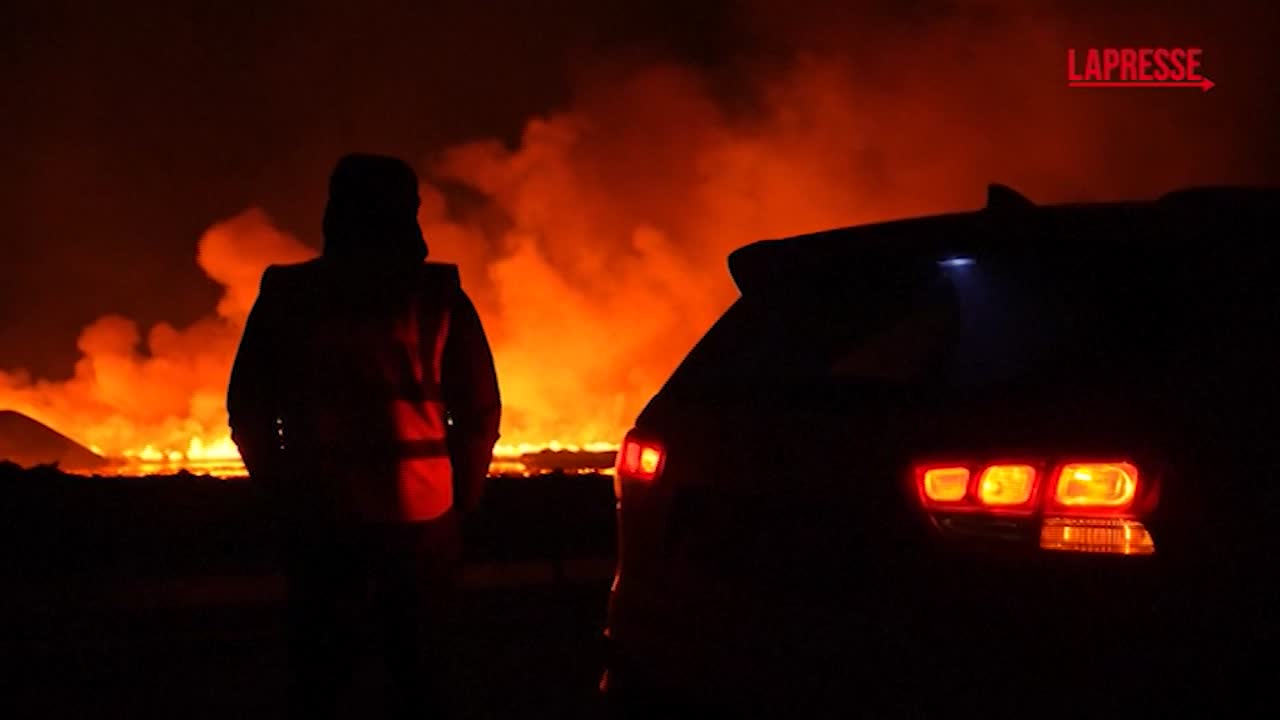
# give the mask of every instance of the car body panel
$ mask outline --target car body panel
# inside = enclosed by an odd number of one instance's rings
[[[653,482],[619,478],[619,562],[609,619],[612,688],[665,689],[740,708],[846,712],[878,703],[901,710],[910,702],[954,702],[960,697],[1045,702],[1173,699],[1235,688],[1277,666],[1251,661],[1275,642],[1277,458],[1271,445],[1278,406],[1270,318],[1278,319],[1266,288],[1241,290],[1210,274],[1200,279],[1197,257],[1168,256],[1167,238],[1186,230],[1210,266],[1262,278],[1277,263],[1271,250],[1239,262],[1204,240],[1276,227],[1274,194],[1193,192],[1150,203],[987,211],[889,223],[748,246],[729,258],[744,301],[814,292],[816,313],[858,291],[841,267],[871,267],[867,292],[898,293],[919,265],[953,258],[1038,263],[1045,256],[1085,274],[1110,253],[1125,261],[1108,278],[1142,277],[1144,261],[1179,271],[1176,297],[1124,299],[1157,320],[1164,307],[1196,319],[1186,330],[1175,320],[1132,329],[1133,341],[1109,347],[1125,374],[1079,369],[1067,361],[1043,382],[989,386],[883,381],[879,376],[814,386],[774,384],[772,366],[791,373],[807,357],[808,347],[753,348],[773,334],[788,339],[793,319],[737,322],[726,312],[729,344],[715,347],[715,328],[637,418],[635,433],[664,445],[663,468]],[[1157,542],[1154,556],[1140,557],[1049,552],[1038,548],[1039,519],[978,515],[962,524],[944,523],[921,507],[911,473],[912,464],[926,458],[1015,459],[1125,458],[1138,465],[1155,509],[1140,518]],[[1142,332],[1164,332],[1179,354],[1143,347]],[[1023,334],[979,336],[999,355]],[[735,347],[756,362],[738,380]],[[1198,294],[1223,297],[1208,315]],[[821,332],[828,321],[798,318]],[[1039,280],[1006,286],[1023,293]],[[1018,328],[1036,327],[1030,310]]]

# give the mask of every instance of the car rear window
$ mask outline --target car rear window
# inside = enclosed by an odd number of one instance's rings
[[[1253,341],[1277,319],[1274,286],[1260,258],[1250,259],[1249,252],[1197,243],[1198,250],[1161,236],[1155,228],[1098,230],[1087,226],[1072,232],[959,256],[910,258],[895,266],[835,267],[828,273],[739,298],[686,357],[664,392],[687,397],[741,393],[799,385],[836,387],[846,383],[877,383],[948,388],[996,388],[1011,384],[1138,382]]]

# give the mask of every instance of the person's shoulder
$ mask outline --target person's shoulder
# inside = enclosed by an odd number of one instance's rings
[[[302,262],[283,264],[271,264],[265,268],[262,278],[262,285],[290,284],[312,278],[321,271],[321,263],[319,257]]]

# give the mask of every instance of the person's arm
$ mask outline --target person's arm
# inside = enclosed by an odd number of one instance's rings
[[[277,414],[275,392],[277,386],[272,355],[274,334],[271,306],[273,299],[272,267],[263,273],[258,297],[248,317],[234,362],[228,387],[227,407],[232,438],[236,444],[252,481],[264,487],[271,485],[279,451],[279,439],[276,426]]]
[[[500,395],[493,358],[482,324],[470,299],[460,288],[451,318],[442,360],[442,387],[446,408],[452,423],[448,430],[448,446],[453,467],[456,504],[465,512],[471,512],[479,507],[495,443],[498,439],[501,409]]]

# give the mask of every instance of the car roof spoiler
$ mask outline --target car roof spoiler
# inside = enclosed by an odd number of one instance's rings
[[[1019,192],[1006,185],[993,183],[988,186],[987,199],[985,210],[992,212],[1003,212],[1028,210],[1036,207],[1035,203]]]
[[[834,267],[846,267],[853,260],[875,267],[883,267],[904,255],[902,241],[917,237],[925,241],[910,243],[921,253],[931,255],[945,254],[949,244],[965,245],[965,237],[990,221],[1001,224],[1022,222],[1045,212],[1091,212],[1147,208],[1181,208],[1275,213],[1280,204],[1280,189],[1272,187],[1224,186],[1188,187],[1168,192],[1154,201],[1109,202],[1073,205],[1039,205],[1008,185],[993,183],[987,186],[986,205],[978,210],[908,218],[827,230],[802,235],[758,241],[734,250],[728,257],[728,268],[740,292],[767,287],[779,281]],[[798,253],[797,240],[817,252]]]
[[[781,283],[796,282],[795,278],[806,278],[835,267],[848,267],[851,262],[879,268],[880,273],[901,261],[908,261],[914,254],[904,252],[904,246],[898,242],[900,234],[913,235],[926,225],[932,225],[935,229],[923,235],[942,239],[917,246],[920,252],[931,256],[942,253],[957,235],[966,235],[966,227],[986,213],[1007,217],[1034,210],[1038,207],[1025,196],[1008,186],[994,183],[987,186],[987,206],[977,211],[901,219],[822,231],[805,235],[763,240],[741,247],[729,254],[728,263],[730,274],[741,293],[745,294]],[[805,244],[809,248],[824,248],[818,252],[796,252],[800,240],[815,242],[818,246]],[[849,243],[852,234],[862,237],[862,242]]]

